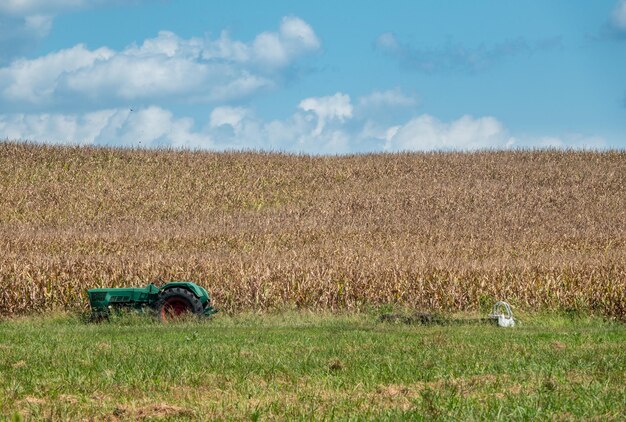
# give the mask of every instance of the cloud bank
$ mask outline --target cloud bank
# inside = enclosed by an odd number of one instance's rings
[[[155,38],[147,39],[140,45],[132,45],[118,52],[106,47],[90,50],[81,44],[31,60],[19,59],[0,69],[0,98],[7,108],[41,109],[56,106],[108,104],[113,106],[138,102],[154,102],[167,97],[168,101],[194,103],[226,101],[243,98],[264,89],[272,88],[280,82],[282,70],[293,64],[297,59],[320,49],[320,42],[312,28],[298,17],[284,17],[277,31],[261,33],[248,43],[231,39],[228,33],[223,32],[218,39],[200,38],[182,39],[170,31],[161,31]]]
[[[49,143],[146,147],[169,147],[213,150],[256,149],[317,154],[341,154],[357,152],[430,151],[501,149],[520,147],[553,147],[602,148],[605,144],[604,139],[574,135],[567,137],[517,138],[509,134],[503,123],[491,116],[475,117],[467,115],[445,122],[427,114],[418,115],[399,125],[386,126],[373,119],[355,116],[351,98],[347,94],[339,92],[333,95],[321,97],[310,97],[302,100],[288,119],[266,121],[258,117],[252,109],[244,107],[219,106],[214,108],[205,122],[196,122],[193,118],[175,116],[172,111],[156,106],[152,106],[133,111],[126,109],[108,109],[79,114],[37,113],[17,113],[0,115],[0,135],[9,139],[33,140]],[[358,99],[356,103],[365,103],[381,96],[376,92]]]

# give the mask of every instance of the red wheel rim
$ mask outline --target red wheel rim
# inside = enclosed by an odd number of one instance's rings
[[[178,297],[172,297],[165,300],[164,304],[161,310],[161,316],[163,320],[174,319],[178,317],[191,311],[191,307],[188,301],[182,298]]]

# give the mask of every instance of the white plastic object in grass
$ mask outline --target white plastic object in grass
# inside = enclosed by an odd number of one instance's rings
[[[493,307],[492,312],[488,317],[497,321],[498,326],[503,327],[515,327],[515,321],[513,317],[510,305],[504,301],[498,301]]]

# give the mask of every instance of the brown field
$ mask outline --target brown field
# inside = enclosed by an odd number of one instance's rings
[[[61,309],[85,309],[87,287],[138,285],[172,279],[194,280],[209,289],[217,306],[227,312],[292,308],[354,310],[374,305],[391,304],[431,310],[477,311],[501,298],[524,310],[572,310],[624,318],[626,311],[626,151],[593,152],[543,151],[385,154],[337,157],[316,157],[261,153],[216,153],[47,147],[0,141],[0,316]]]

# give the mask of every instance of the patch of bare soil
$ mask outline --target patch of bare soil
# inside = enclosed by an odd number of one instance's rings
[[[158,403],[134,408],[127,406],[119,406],[113,411],[112,420],[137,420],[171,418],[185,418],[183,417],[189,418],[193,417],[193,412],[190,410],[182,407],[170,405],[165,403]]]

